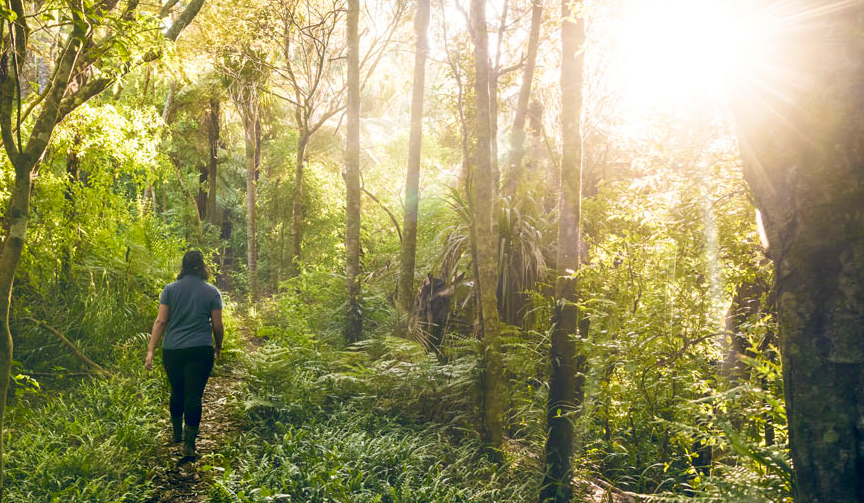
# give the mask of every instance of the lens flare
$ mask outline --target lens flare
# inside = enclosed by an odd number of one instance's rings
[[[736,15],[727,2],[708,0],[645,0],[631,2],[624,12],[616,42],[617,60],[615,73],[619,83],[620,97],[618,104],[621,114],[629,117],[629,121],[638,122],[660,110],[670,110],[720,98],[729,81],[740,78],[749,55],[751,33],[744,16]]]

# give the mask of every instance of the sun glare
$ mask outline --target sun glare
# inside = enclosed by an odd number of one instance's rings
[[[619,102],[622,111],[636,121],[661,109],[674,109],[719,97],[730,79],[740,78],[742,64],[747,58],[747,30],[741,18],[736,18],[726,2],[719,0],[653,0],[633,2],[632,8],[627,8],[616,43],[618,55],[617,74],[620,81],[621,98]]]

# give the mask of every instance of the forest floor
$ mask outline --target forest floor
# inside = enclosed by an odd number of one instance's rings
[[[183,444],[173,444],[170,440],[171,425],[166,409],[159,421],[161,445],[155,457],[149,460],[155,494],[146,503],[205,503],[213,496],[213,486],[220,475],[220,468],[207,465],[215,464],[209,455],[218,453],[230,442],[234,441],[244,427],[230,401],[244,394],[244,386],[249,376],[249,370],[242,359],[225,355],[221,361],[217,361],[206,387],[203,399],[203,415],[199,437],[197,443],[198,458],[191,462],[182,457]],[[625,492],[600,481],[574,480],[583,501],[587,503],[636,503],[641,500],[637,495]],[[246,328],[246,320],[241,315],[236,345],[231,353],[253,354],[263,345],[263,340],[253,336]],[[308,427],[310,436],[317,435],[311,425],[298,425],[300,429]]]
[[[217,361],[206,386],[202,402],[203,414],[199,435],[196,444],[198,456],[193,462],[182,457],[183,443],[175,444],[168,439],[164,444],[157,458],[154,481],[157,488],[157,494],[149,503],[203,502],[207,501],[208,484],[206,474],[202,469],[205,464],[202,460],[202,456],[217,451],[225,442],[231,432],[236,431],[239,425],[228,404],[229,397],[236,395],[245,378],[246,370],[240,361],[235,359],[222,365]],[[253,352],[261,346],[261,342],[242,330],[239,339],[241,348],[247,352]],[[170,437],[170,421],[167,415],[160,420],[166,434],[166,439]]]

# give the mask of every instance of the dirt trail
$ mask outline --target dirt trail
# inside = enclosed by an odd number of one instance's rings
[[[165,433],[162,448],[158,456],[154,482],[157,487],[157,494],[147,502],[152,503],[170,503],[202,502],[206,501],[208,486],[205,475],[201,468],[205,463],[201,461],[201,456],[217,451],[231,432],[236,430],[239,425],[229,409],[228,397],[234,396],[245,378],[245,370],[240,362],[236,360],[229,364],[221,363],[217,361],[206,386],[202,403],[203,407],[203,415],[198,439],[196,444],[199,457],[195,462],[178,463],[182,456],[182,443],[176,444],[170,443],[170,422],[166,411],[165,417],[160,421]],[[237,334],[241,347],[248,351],[255,351],[261,344],[244,334]]]

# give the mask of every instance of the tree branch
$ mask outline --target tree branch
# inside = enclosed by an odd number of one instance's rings
[[[174,22],[165,34],[165,38],[172,41],[176,41],[182,30],[186,28],[192,21],[198,13],[204,2],[204,0],[192,0]]]
[[[82,352],[78,349],[76,345],[72,342],[58,330],[44,322],[30,317],[25,317],[24,320],[29,321],[51,332],[61,340],[73,354],[77,358],[89,367],[96,372],[105,376],[111,376],[112,373],[90,359]]]

